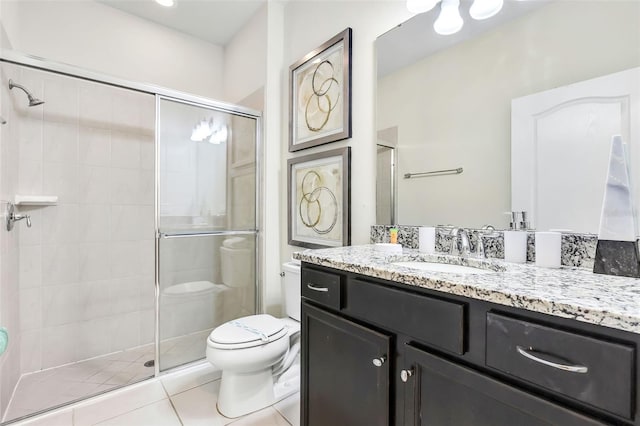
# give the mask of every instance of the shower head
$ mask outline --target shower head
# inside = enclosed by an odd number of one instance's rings
[[[35,97],[23,86],[19,84],[15,83],[10,79],[8,83],[9,83],[9,88],[10,90],[14,88],[15,87],[20,89],[25,92],[28,98],[29,104],[28,106],[31,107],[43,104],[45,102]]]

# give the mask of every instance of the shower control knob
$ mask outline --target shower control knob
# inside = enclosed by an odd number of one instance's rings
[[[376,358],[375,357],[372,361],[373,365],[377,367],[381,367],[386,361],[386,356],[383,355],[383,356]]]
[[[402,382],[404,382],[406,383],[409,379],[414,374],[413,369],[403,369],[400,374]]]
[[[12,203],[7,203],[5,213],[5,227],[7,231],[11,231],[13,228],[16,221],[25,220],[27,227],[31,227],[32,225],[30,216],[25,214],[17,214],[15,211],[15,205]]]

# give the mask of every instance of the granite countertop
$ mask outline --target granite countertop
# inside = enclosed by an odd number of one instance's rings
[[[373,245],[364,245],[303,251],[294,253],[293,257],[300,261],[452,294],[576,320],[640,334],[640,279],[599,275],[585,269],[568,267],[557,269],[540,268],[533,265],[513,264],[494,259],[482,260],[470,258],[466,259],[444,254],[429,255],[414,249],[403,248],[401,252],[382,252]],[[423,260],[480,267],[493,271],[486,274],[463,274],[425,271],[393,265],[389,262]]]

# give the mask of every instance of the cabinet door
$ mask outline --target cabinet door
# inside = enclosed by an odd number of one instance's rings
[[[372,330],[302,302],[302,351],[301,356],[302,384],[301,424],[308,426],[389,426],[389,398],[391,337]]]
[[[406,393],[408,400],[406,406],[405,425],[438,426],[456,426],[463,425],[486,426],[522,426],[555,425],[571,426],[600,425],[601,423],[543,399],[507,385],[479,372],[451,362],[411,346],[407,344],[405,361],[408,367],[401,371],[409,388]]]

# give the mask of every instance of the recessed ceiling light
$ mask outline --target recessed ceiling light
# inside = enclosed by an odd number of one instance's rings
[[[171,7],[175,5],[175,4],[174,0],[155,0],[157,3],[165,7]]]

